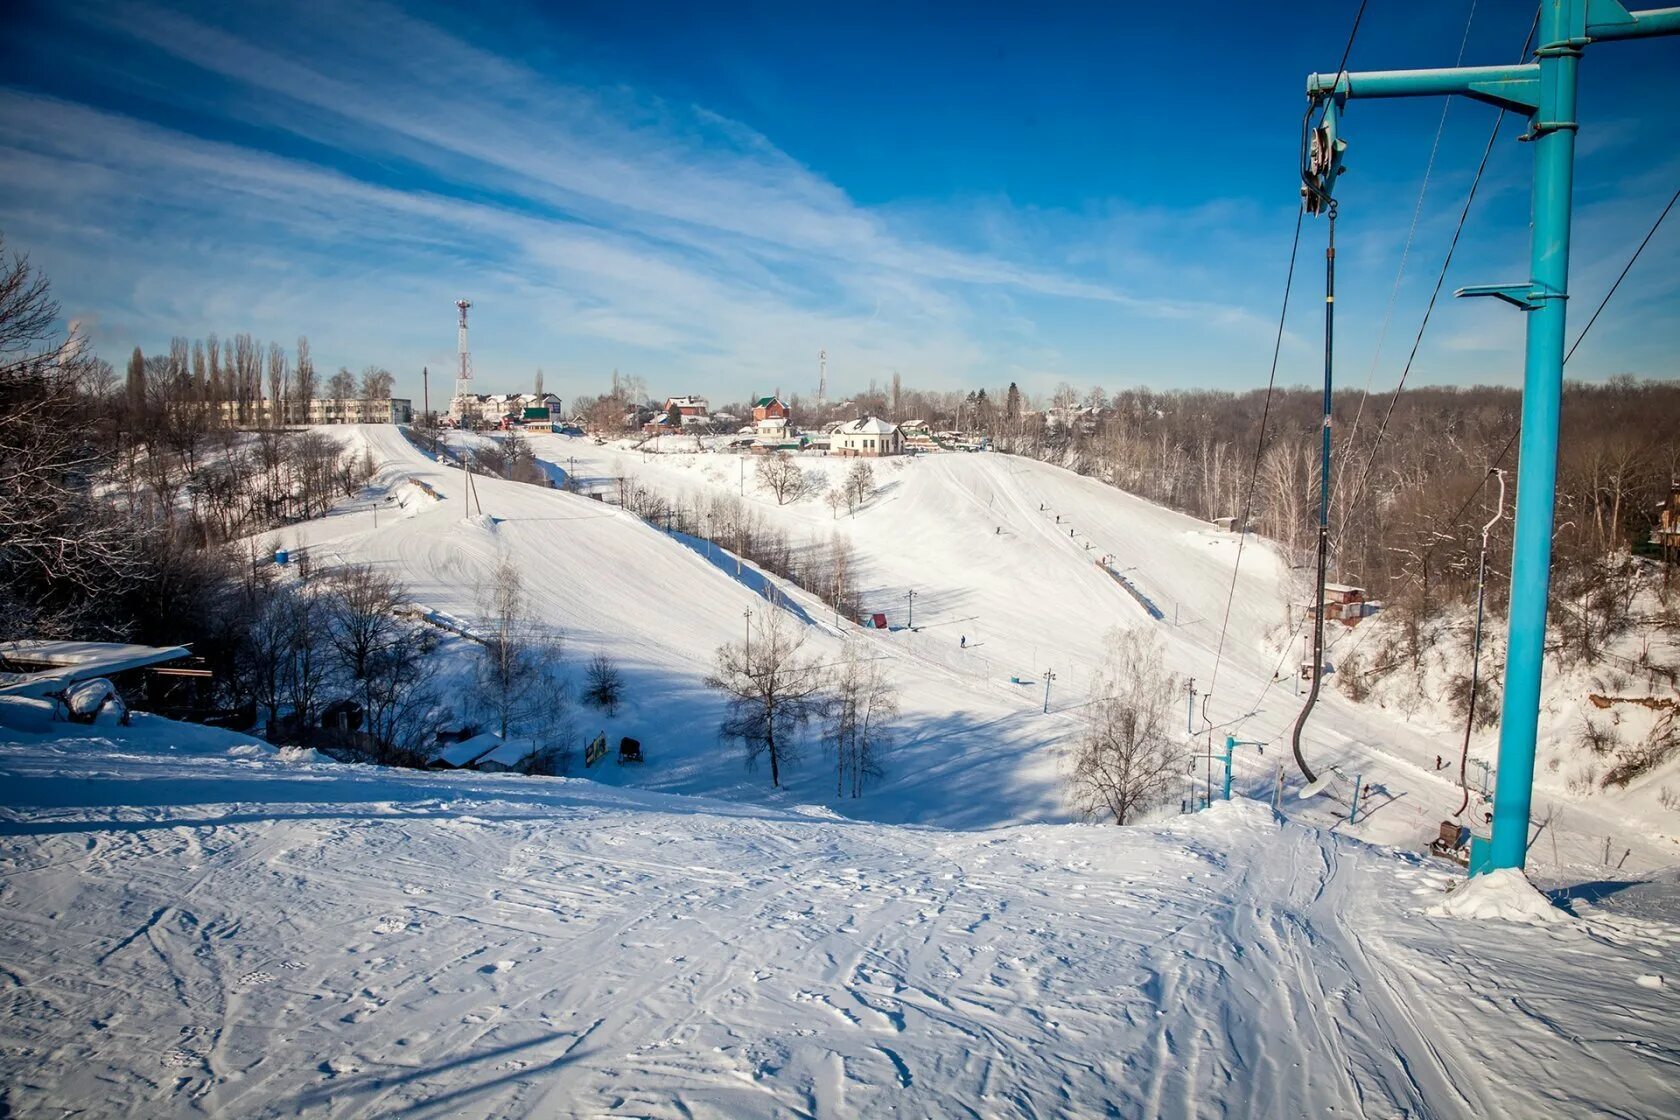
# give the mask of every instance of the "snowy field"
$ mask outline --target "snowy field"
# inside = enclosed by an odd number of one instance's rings
[[[91,740],[8,733],[0,746],[0,1072],[0,1112],[13,1116],[1092,1116],[1666,1116],[1680,1095],[1675,985],[1680,976],[1680,890],[1671,876],[1637,886],[1580,888],[1556,925],[1432,917],[1447,877],[1434,867],[1237,802],[1153,828],[1026,825],[972,832],[849,822],[819,808],[775,808],[610,788],[582,780],[418,773],[282,762],[222,735],[146,719]]]

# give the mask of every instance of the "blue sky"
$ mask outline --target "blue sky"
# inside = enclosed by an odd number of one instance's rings
[[[0,231],[53,277],[59,299],[113,362],[181,335],[246,331],[288,343],[306,332],[321,366],[385,364],[416,399],[423,363],[446,382],[454,360],[454,298],[471,297],[475,366],[483,389],[526,387],[537,368],[565,395],[599,390],[614,367],[646,378],[653,392],[812,391],[821,347],[840,391],[893,375],[924,388],[1074,385],[1247,388],[1263,385],[1296,205],[1295,154],[1305,74],[1335,68],[1356,3],[1294,12],[1263,4],[926,5],[499,5],[26,3],[0,46]],[[1355,104],[1347,120],[1349,174],[1342,180],[1338,309],[1343,384],[1391,386],[1398,374],[1495,111],[1463,101],[1452,104],[1391,318],[1389,302],[1443,105],[1422,101]],[[1573,290],[1581,323],[1680,179],[1670,106],[1680,102],[1680,39],[1592,47],[1585,66]],[[1533,7],[1491,0],[1470,4],[1372,2],[1349,65],[1355,70],[1454,64],[1515,60]],[[1680,335],[1680,220],[1664,228],[1570,367],[1571,376],[1674,376]],[[1447,284],[1525,276],[1529,151],[1508,121]],[[1500,306],[1445,302],[1412,373],[1418,383],[1517,383],[1522,318]],[[1309,225],[1280,379],[1288,385],[1317,379],[1323,222]]]

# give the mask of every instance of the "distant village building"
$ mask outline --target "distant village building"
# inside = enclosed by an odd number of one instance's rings
[[[903,449],[908,452],[929,452],[939,450],[940,446],[935,439],[928,425],[919,418],[899,424],[899,430]]]
[[[562,412],[562,400],[556,393],[508,394],[472,394],[456,397],[451,400],[447,416],[458,426],[477,427],[509,427],[521,422],[527,409],[546,409],[550,417]]]
[[[753,407],[753,423],[757,433],[761,436],[779,440],[790,434],[791,413],[788,405],[775,395],[758,398]]]
[[[1680,552],[1680,478],[1672,479],[1669,496],[1657,510],[1657,522],[1650,539],[1652,544],[1662,549],[1665,561],[1671,562]]]
[[[876,417],[867,417],[842,424],[830,436],[830,449],[832,454],[848,457],[876,457],[902,454],[903,442],[898,426]]]
[[[413,421],[413,408],[409,398],[329,398],[304,401],[291,400],[278,402],[267,399],[243,402],[231,401],[217,402],[217,414],[222,423],[233,427],[261,428],[292,425],[371,424],[405,424]]]
[[[706,398],[690,395],[668,398],[661,411],[642,427],[647,434],[657,434],[710,423]]]

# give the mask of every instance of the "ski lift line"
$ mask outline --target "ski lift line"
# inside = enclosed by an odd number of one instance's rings
[[[1581,344],[1629,272],[1680,198],[1680,188],[1677,188],[1620,273],[1570,347],[1564,358],[1565,366]],[[1456,524],[1480,493],[1492,473],[1500,467],[1520,436],[1520,421],[1483,477],[1448,521],[1449,524]],[[1437,541],[1424,552],[1419,568],[1426,571],[1428,562],[1441,542]]]
[[[1460,769],[1460,784],[1463,791],[1463,799],[1454,816],[1460,818],[1468,806],[1469,788],[1466,780],[1469,748],[1475,719],[1477,693],[1479,685],[1479,657],[1481,649],[1489,536],[1495,525],[1503,518],[1505,494],[1504,472],[1495,467],[1489,473],[1498,475],[1499,493],[1494,515],[1482,528],[1478,569],[1475,626],[1472,647],[1472,663],[1466,721],[1461,752]]]
[[[1410,254],[1415,238],[1449,112],[1454,99],[1445,97],[1442,104],[1442,110],[1421,184],[1407,236],[1376,343],[1365,387],[1344,445],[1351,450],[1355,441],[1390,327]],[[1462,66],[1478,0],[1471,0],[1455,66]]]
[[[1241,517],[1236,526],[1239,536],[1231,580],[1224,608],[1214,664],[1207,690],[1209,696],[1216,686],[1247,534],[1246,530],[1257,482],[1259,465],[1264,452],[1266,434],[1291,292],[1305,210],[1304,206],[1298,209],[1286,277],[1284,294],[1275,338],[1261,420]]]
[[[1566,354],[1564,361],[1566,365],[1607,304],[1677,202],[1680,201],[1680,188],[1677,188],[1615,281]]]
[[[1414,363],[1463,232],[1469,214],[1507,113],[1503,106],[1498,112],[1460,213],[1417,332],[1397,385],[1389,400],[1370,451],[1346,508],[1357,508],[1374,465],[1376,456]],[[1540,11],[1538,7],[1519,56],[1526,58],[1539,25]]]
[[[1507,112],[1500,108],[1463,205],[1454,231],[1399,380],[1384,412],[1370,451],[1355,484],[1348,508],[1356,508],[1374,466],[1374,461],[1416,358],[1462,234],[1470,210]]]
[[[1322,684],[1325,595],[1329,547],[1329,506],[1331,454],[1332,450],[1335,260],[1335,231],[1338,209],[1335,200],[1326,198],[1315,207],[1315,212],[1326,212],[1328,217],[1325,269],[1323,388],[1318,528],[1316,554],[1315,609],[1313,616],[1313,672],[1308,696],[1294,724],[1291,737],[1291,749],[1298,767],[1309,783],[1317,779],[1306,760],[1301,744],[1302,734],[1318,699]]]
[[[1264,450],[1266,429],[1275,386],[1276,374],[1298,250],[1302,223],[1306,212],[1305,199],[1298,209],[1283,297],[1254,459],[1244,504],[1242,518],[1237,527],[1239,532],[1238,550],[1234,561],[1232,577],[1223,614],[1214,665],[1204,697],[1204,721],[1207,698],[1211,696],[1217,682],[1246,535],[1245,531],[1252,504],[1260,460]],[[1338,83],[1346,72],[1347,64],[1368,5],[1368,0],[1360,0],[1338,65],[1336,79]],[[1303,141],[1306,134],[1312,108],[1310,104],[1303,122]]]

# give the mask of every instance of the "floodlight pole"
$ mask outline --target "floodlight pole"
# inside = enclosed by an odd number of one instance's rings
[[[1532,194],[1531,275],[1527,282],[1466,287],[1456,295],[1496,297],[1528,313],[1519,464],[1508,624],[1508,653],[1501,719],[1499,759],[1489,870],[1524,867],[1528,842],[1550,570],[1564,349],[1578,73],[1582,49],[1594,42],[1680,34],[1680,7],[1630,12],[1617,0],[1542,0],[1535,61],[1517,65],[1309,76],[1308,94],[1335,115],[1347,99],[1463,95],[1527,116],[1535,154]]]

